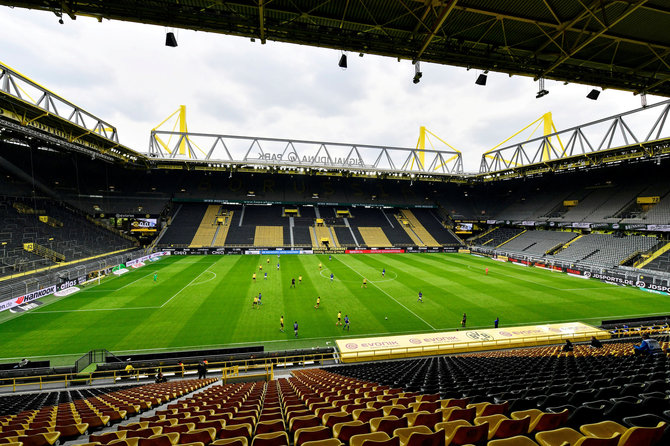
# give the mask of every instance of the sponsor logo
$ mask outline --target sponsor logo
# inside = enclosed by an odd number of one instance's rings
[[[362,343],[361,346],[363,348],[373,348],[388,347],[399,346],[398,342],[396,341],[375,341],[377,342],[372,342]]]
[[[358,344],[354,343],[347,343],[345,346],[347,349],[354,350],[358,348]]]
[[[54,295],[61,297],[76,293],[76,292],[80,291],[80,288],[79,288],[75,286],[69,288],[55,292]]]
[[[72,287],[78,284],[78,281],[76,280],[68,280],[59,285],[59,290],[64,290],[68,288]]]
[[[52,286],[35,291],[31,293],[26,294],[17,298],[10,299],[0,303],[0,312],[32,301],[52,294],[56,291],[57,287],[53,284]]]
[[[410,338],[409,341],[409,342],[413,344],[417,344],[417,345],[422,343],[423,342],[419,339],[414,338]]]
[[[434,343],[449,342],[453,342],[458,341],[459,338],[455,336],[440,336],[436,337],[424,338],[423,341],[427,343]]]
[[[468,332],[467,331],[466,336],[474,340],[483,341],[490,341],[494,339],[491,335],[484,333],[473,331],[472,332]]]
[[[406,251],[403,249],[363,249],[361,250],[345,250],[346,255],[347,254],[366,254],[395,253],[403,253]]]
[[[284,160],[292,163],[311,164],[316,164],[332,166],[357,166],[361,167],[365,165],[361,158],[345,157],[317,156],[309,156],[303,155],[301,158],[296,152],[290,152],[284,156],[284,154],[276,154],[260,152],[258,154],[258,160],[274,162],[275,163]]]
[[[588,272],[584,272],[584,276],[588,278],[592,277],[591,276],[591,273],[587,271]]]

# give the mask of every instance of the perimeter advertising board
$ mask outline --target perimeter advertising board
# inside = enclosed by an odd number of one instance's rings
[[[52,294],[56,292],[58,286],[54,285],[23,295],[17,298],[10,299],[0,302],[0,312],[32,301]]]
[[[568,323],[472,330],[366,338],[342,339],[336,341],[342,362],[368,361],[374,359],[384,359],[455,353],[468,351],[500,349],[555,343],[562,343],[566,338],[575,341],[585,341],[594,336],[600,339],[610,338],[609,332],[578,322]]]

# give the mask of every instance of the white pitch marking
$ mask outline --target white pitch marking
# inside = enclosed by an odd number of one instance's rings
[[[383,293],[393,300],[412,314],[431,328],[431,329],[436,330],[436,328],[422,318],[392,296],[382,289],[379,286],[372,282],[368,282],[374,286]],[[364,278],[366,277],[355,270],[350,266],[346,263],[340,259],[336,259],[360,276]]]

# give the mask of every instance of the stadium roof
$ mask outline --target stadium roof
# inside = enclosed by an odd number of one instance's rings
[[[258,39],[262,42],[272,40],[451,65],[550,79],[666,96],[670,96],[670,9],[667,0],[350,0],[90,0],[86,1],[40,0],[0,1],[0,5],[46,10],[63,17],[90,16],[102,19],[121,20],[241,36]]]

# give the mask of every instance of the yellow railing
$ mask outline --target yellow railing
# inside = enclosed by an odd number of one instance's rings
[[[222,367],[222,380],[223,384],[227,384],[229,380],[236,378],[250,379],[255,378],[260,378],[266,381],[270,381],[274,379],[274,364],[272,363],[259,365],[253,365],[246,368],[242,368],[237,365],[229,367]],[[246,372],[245,374],[241,374],[241,372]]]
[[[136,368],[130,371],[120,370],[96,371],[86,375],[78,376],[74,374],[59,374],[0,378],[0,393],[9,389],[13,392],[20,391],[29,386],[38,386],[42,391],[45,385],[60,384],[66,387],[76,384],[92,385],[100,381],[113,382],[118,380],[139,381],[153,378],[159,370],[164,374],[173,374],[172,376],[182,378],[187,374],[196,373],[196,363],[190,363],[183,368],[179,365],[160,366],[156,367]],[[212,362],[207,364],[209,374],[221,371],[222,375],[227,368],[230,377],[231,369],[237,368],[238,373],[252,372],[248,376],[253,377],[265,376],[269,373],[273,377],[275,367],[313,366],[335,358],[335,353],[311,353],[301,355],[269,357],[230,361]],[[264,373],[254,372],[262,368]]]

